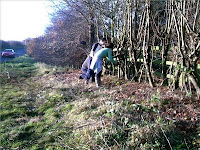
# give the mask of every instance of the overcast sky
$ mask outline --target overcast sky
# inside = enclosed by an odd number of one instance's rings
[[[32,38],[37,37],[43,34],[44,34],[45,29],[50,23],[50,19],[49,14],[53,11],[50,6],[50,2],[46,0],[0,0],[0,39],[5,41],[12,40],[22,41],[28,38]]]

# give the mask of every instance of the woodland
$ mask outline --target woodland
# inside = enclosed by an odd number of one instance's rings
[[[121,65],[115,66],[105,61],[105,73],[115,75],[121,78],[140,82],[144,81],[148,82],[151,87],[158,85],[168,86],[174,89],[179,88],[189,94],[195,92],[198,97],[200,96],[200,78],[199,74],[200,56],[200,7],[199,0],[110,0],[94,1],[76,0],[66,0],[61,1],[52,1],[57,12],[52,15],[52,25],[47,28],[45,35],[34,39],[26,39],[28,53],[36,59],[42,61],[55,65],[72,66],[79,69],[91,48],[91,45],[95,43],[99,38],[104,37],[115,44],[115,49],[114,53],[119,56],[117,59]]]
[[[200,68],[200,0],[50,0],[56,12],[51,15],[51,25],[47,27],[45,34],[36,38],[28,38],[21,43],[1,41],[3,48],[11,48],[25,45],[27,54],[9,61],[5,61],[0,64],[0,149],[20,149],[41,150],[45,149],[74,150],[199,150],[200,144]],[[84,81],[79,78],[81,65],[89,53],[93,44],[98,41],[101,37],[105,37],[108,41],[114,43],[113,55],[117,56],[115,60],[119,61],[121,65],[113,65],[105,59],[103,63],[104,67],[102,81],[102,86],[98,88],[92,82],[86,86]]]

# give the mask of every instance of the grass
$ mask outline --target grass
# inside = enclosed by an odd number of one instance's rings
[[[13,61],[7,62],[3,62],[5,63],[0,64],[0,76],[1,76],[0,80],[0,84],[2,84],[14,81],[19,81],[19,82],[28,78],[34,75],[34,74],[36,70],[36,66],[32,64],[34,63],[34,61],[26,56],[22,56],[22,57],[17,58]]]
[[[188,134],[176,127],[175,122],[166,120],[159,114],[162,108],[171,102],[161,99],[159,93],[154,94],[149,100],[144,99],[139,103],[125,99],[117,100],[114,94],[116,91],[113,89],[109,90],[104,88],[96,89],[92,87],[85,87],[83,83],[71,79],[74,75],[66,72],[74,72],[66,68],[62,68],[34,62],[30,57],[24,56],[6,64],[6,69],[4,64],[0,64],[1,70],[7,70],[10,74],[10,79],[5,73],[1,73],[0,106],[0,148],[5,149],[29,149],[33,150],[50,149],[72,149],[76,150],[95,149],[110,149],[114,150],[123,149],[170,149],[170,147],[174,149],[195,149],[199,146],[198,139],[200,137],[198,132],[194,132]],[[119,81],[114,80],[110,82],[116,83]],[[122,86],[118,84],[116,86]]]

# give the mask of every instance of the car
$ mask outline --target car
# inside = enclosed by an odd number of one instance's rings
[[[15,53],[13,49],[5,49],[2,53],[2,57],[15,57]]]

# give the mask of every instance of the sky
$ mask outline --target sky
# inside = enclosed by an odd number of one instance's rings
[[[6,41],[14,40],[17,41],[22,41],[28,38],[34,38],[43,35],[45,31],[45,29],[50,23],[50,15],[53,11],[52,7],[50,7],[51,3],[47,0],[0,0],[0,39]]]

